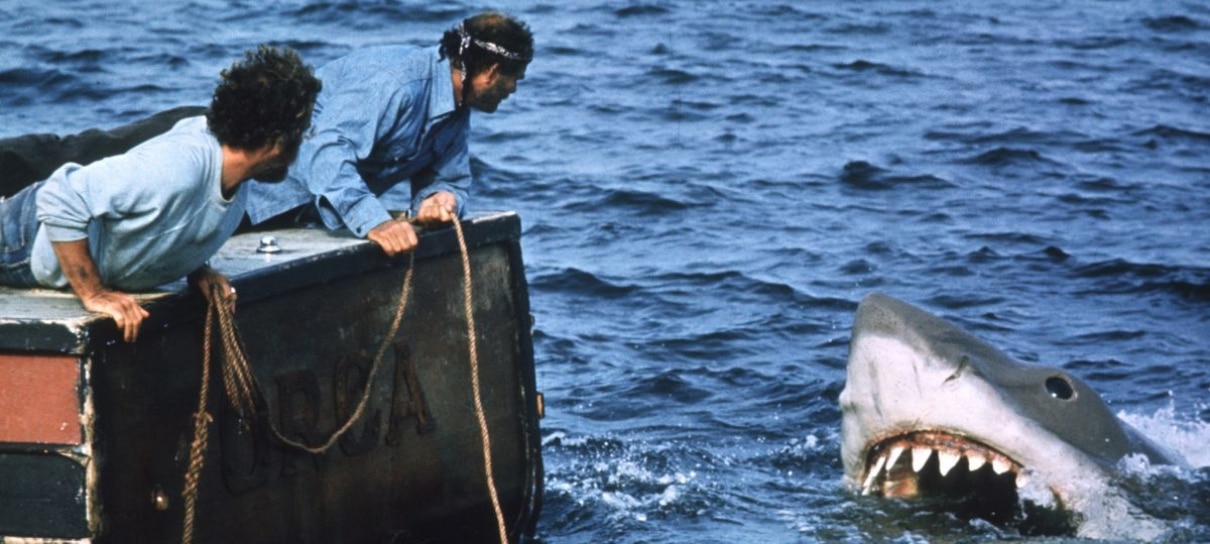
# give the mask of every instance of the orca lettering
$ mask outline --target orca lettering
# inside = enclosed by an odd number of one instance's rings
[[[422,435],[432,432],[435,428],[435,424],[428,410],[424,395],[417,376],[415,364],[406,345],[402,342],[395,345],[395,368],[392,391],[390,429],[386,437],[386,443],[393,446],[402,442],[404,421],[410,417],[416,417],[416,433]]]
[[[341,358],[336,369],[335,392],[336,421],[342,424],[353,414],[364,393],[372,359],[363,352]],[[354,425],[339,441],[342,452],[351,457],[367,453],[373,449],[379,440],[381,421],[381,410],[367,406],[366,413],[362,415],[362,430],[359,434]]]
[[[274,477],[291,478],[309,470],[323,472],[327,463],[369,454],[381,444],[394,448],[405,442],[410,419],[415,418],[414,432],[418,435],[434,432],[436,425],[427,406],[415,363],[406,342],[399,341],[389,348],[361,419],[339,441],[341,455],[312,455],[282,444],[270,435],[264,410],[257,415],[257,420],[251,426],[224,404],[218,420],[224,485],[232,494],[240,494],[269,485]],[[373,361],[371,356],[361,351],[344,356],[337,361],[329,378],[325,380],[312,368],[288,370],[274,375],[275,393],[268,401],[274,403],[279,429],[283,436],[313,446],[320,444],[355,411],[364,391]],[[319,429],[323,410],[332,410],[331,429]],[[389,413],[388,427],[383,434],[383,413]],[[392,371],[389,377],[385,375],[388,368]]]

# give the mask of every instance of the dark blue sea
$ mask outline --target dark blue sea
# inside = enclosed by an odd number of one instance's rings
[[[493,3],[533,27],[538,53],[518,91],[494,115],[475,116],[473,209],[519,211],[533,312],[538,384],[548,402],[543,428],[547,480],[539,536],[546,543],[1032,542],[1040,539],[924,506],[852,496],[842,484],[837,397],[842,389],[853,310],[866,293],[882,291],[951,319],[1023,361],[1062,367],[1093,385],[1119,415],[1190,458],[1193,470],[1136,472],[1123,482],[1142,510],[1170,528],[1165,542],[1210,542],[1210,88],[1210,4],[1191,0],[825,1],[579,0]],[[294,47],[316,66],[364,45],[389,43],[434,45],[442,31],[485,6],[461,2],[241,0],[0,0],[0,136],[115,126],[174,105],[206,103],[219,71],[260,41]]]

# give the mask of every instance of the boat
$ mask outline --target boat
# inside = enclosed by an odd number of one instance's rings
[[[216,333],[206,336],[207,304],[202,295],[179,281],[138,297],[150,313],[135,343],[124,343],[112,319],[85,311],[71,292],[0,288],[0,543],[168,543],[276,543],[501,542],[531,540],[541,507],[543,472],[539,423],[544,407],[535,383],[530,310],[520,244],[520,218],[513,212],[479,214],[454,227],[422,230],[414,258],[388,258],[371,242],[320,229],[293,228],[236,234],[211,261],[211,266],[228,276],[237,294],[234,325],[258,390],[255,413],[242,412],[227,400]],[[192,498],[185,493],[202,384],[203,364],[211,361],[206,429]],[[332,447],[317,455],[279,441],[272,431],[306,446],[318,446],[353,414],[364,391],[365,409]],[[464,234],[471,274],[474,327],[468,330],[459,235]],[[389,335],[408,269],[414,270],[406,308],[396,334]],[[477,361],[468,351],[469,330],[475,330]],[[475,399],[472,380],[481,384]]]

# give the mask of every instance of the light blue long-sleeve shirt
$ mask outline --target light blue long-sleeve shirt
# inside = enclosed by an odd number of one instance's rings
[[[456,108],[449,61],[439,59],[436,50],[402,46],[386,46],[361,49],[322,67],[315,74],[324,82],[312,115],[313,135],[304,142],[285,182],[274,184],[253,184],[249,192],[248,216],[256,224],[308,203],[315,203],[327,228],[345,227],[364,238],[370,229],[392,218],[388,209],[417,208],[422,200],[441,190],[455,194],[458,214],[463,214],[471,181],[468,147],[470,111]]]
[[[181,120],[172,130],[137,146],[124,154],[104,159],[86,166],[70,163],[56,170],[37,193],[37,217],[40,223],[32,250],[30,266],[37,283],[48,287],[63,288],[69,285],[53,249],[52,243],[88,239],[90,254],[105,286],[128,291],[146,290],[181,278],[203,265],[236,230],[244,212],[245,182],[230,200],[223,197],[221,188],[222,148],[210,131],[203,116]]]

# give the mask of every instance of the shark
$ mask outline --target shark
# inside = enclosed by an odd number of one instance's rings
[[[972,507],[979,517],[1006,524],[1032,516],[1041,520],[1039,534],[1070,534],[1090,538],[1157,539],[1165,534],[1165,524],[1140,512],[1113,481],[1125,458],[1144,459],[1149,464],[1188,467],[1180,456],[1148,438],[1114,415],[1103,399],[1082,380],[1060,368],[1022,363],[954,324],[913,305],[879,292],[866,296],[858,306],[852,327],[845,385],[838,399],[842,413],[841,452],[846,486],[860,495],[900,499],[952,498],[954,503]]]

